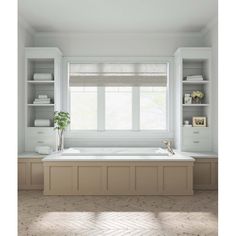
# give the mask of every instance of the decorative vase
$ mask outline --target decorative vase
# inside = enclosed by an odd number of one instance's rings
[[[201,104],[201,98],[197,97],[193,97],[192,99],[192,103],[195,104]]]
[[[64,149],[64,136],[63,131],[59,131],[58,134],[58,140],[57,144],[58,142],[57,151],[63,151]]]

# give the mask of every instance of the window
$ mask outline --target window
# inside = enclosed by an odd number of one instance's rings
[[[97,88],[95,87],[71,87],[70,90],[70,105],[71,119],[71,123],[70,125],[72,130],[96,130],[97,128]]]
[[[105,90],[105,126],[106,130],[131,130],[132,128],[132,88],[130,87],[106,87]]]
[[[140,90],[140,129],[143,130],[165,130],[166,128],[166,99],[166,87],[141,87]]]
[[[91,64],[75,63],[71,63],[69,67],[70,104],[71,120],[70,130],[103,130],[107,131],[111,130],[118,131],[126,130],[147,131],[167,131],[169,126],[168,115],[168,82],[169,68],[168,63],[97,63]]]

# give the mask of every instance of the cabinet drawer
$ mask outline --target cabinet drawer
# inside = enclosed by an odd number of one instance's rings
[[[209,128],[202,128],[195,127],[191,128],[183,128],[183,138],[186,137],[192,137],[207,138],[211,135],[210,134]]]
[[[31,137],[34,136],[48,136],[55,135],[55,131],[54,128],[34,127],[29,127],[31,128],[27,128],[26,133],[28,137],[31,136]]]
[[[35,147],[38,146],[49,146],[53,148],[55,151],[56,137],[54,134],[53,136],[49,136],[27,137],[25,142],[26,144],[26,151],[35,151]]]
[[[191,137],[187,138],[186,137],[183,141],[183,150],[186,151],[210,151],[211,145],[210,140],[205,138],[200,138],[202,139]]]

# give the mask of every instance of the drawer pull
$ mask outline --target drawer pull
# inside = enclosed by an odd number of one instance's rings
[[[43,134],[45,132],[40,131],[36,133],[40,134]]]
[[[45,143],[43,141],[39,141],[36,143]]]
[[[199,131],[195,131],[192,133],[196,134],[199,134]]]
[[[193,143],[197,144],[201,142],[198,141],[193,141]]]

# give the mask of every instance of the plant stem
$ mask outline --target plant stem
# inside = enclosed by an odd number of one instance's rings
[[[58,130],[59,140],[58,151],[62,151],[62,150],[63,146],[62,148],[63,140],[63,131],[65,130]]]

